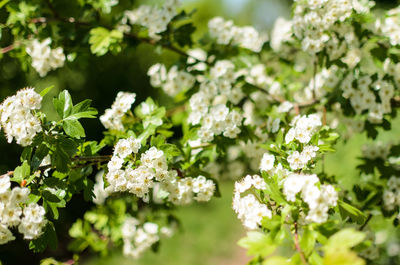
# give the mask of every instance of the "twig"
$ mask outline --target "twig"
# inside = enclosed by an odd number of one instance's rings
[[[110,155],[106,155],[102,156],[87,156],[73,157],[71,160],[74,162],[92,162],[88,164],[93,164],[99,162],[103,162],[108,161],[110,160],[112,156]],[[45,165],[47,166],[42,166],[38,168],[39,171],[43,171],[53,167],[50,165]],[[7,176],[12,176],[14,173],[14,171],[8,171],[7,173],[0,175],[0,178]]]
[[[295,222],[294,225],[295,230],[294,234],[294,238],[295,246],[296,249],[299,253],[301,260],[304,265],[308,265],[308,262],[307,262],[303,252],[300,246],[298,238],[298,231],[297,222]]]
[[[208,147],[215,145],[211,143],[204,143],[206,144],[201,144],[197,146],[191,147],[192,151],[194,149],[198,149]]]
[[[372,218],[372,214],[370,213],[367,218],[367,219],[363,225],[361,226],[359,230],[362,231],[367,225]]]

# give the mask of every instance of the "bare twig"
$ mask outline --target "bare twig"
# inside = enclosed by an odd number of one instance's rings
[[[297,222],[295,222],[294,225],[295,230],[294,233],[294,237],[295,247],[299,254],[302,262],[304,265],[308,265],[308,263],[300,246],[298,236],[298,231]]]

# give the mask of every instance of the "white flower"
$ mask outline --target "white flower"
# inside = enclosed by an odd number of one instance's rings
[[[287,158],[288,163],[289,162],[291,169],[296,170],[303,168],[306,164],[308,160],[307,161],[307,157],[297,151],[293,151]]]
[[[11,232],[6,225],[2,224],[0,224],[0,245],[8,243],[10,241],[14,240],[15,238],[12,234]]]
[[[63,66],[65,61],[65,56],[63,52],[63,48],[59,47],[55,49],[50,48],[51,39],[48,38],[40,42],[35,38],[31,43],[27,45],[26,50],[27,54],[31,55],[32,61],[32,65],[42,78],[50,71]]]
[[[0,177],[0,194],[2,194],[8,192],[11,185],[10,179],[8,175]]]
[[[135,93],[123,92],[119,92],[115,100],[110,109],[106,109],[105,113],[101,117],[100,115],[100,120],[105,128],[113,130],[117,130],[122,131],[124,128],[122,122],[122,118],[126,112],[130,109],[132,105],[135,101],[136,95]]]
[[[264,153],[264,154],[261,160],[260,166],[260,170],[263,171],[268,171],[272,169],[274,165],[275,157],[274,155],[268,153]]]
[[[16,95],[5,99],[0,106],[0,128],[2,127],[7,137],[8,142],[11,142],[15,137],[16,143],[25,146],[30,145],[37,133],[42,131],[40,120],[32,113],[32,111],[41,107],[41,96],[35,92],[33,88],[26,88],[18,91]]]

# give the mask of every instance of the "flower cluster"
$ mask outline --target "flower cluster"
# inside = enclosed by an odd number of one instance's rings
[[[32,65],[42,78],[44,76],[50,71],[59,68],[63,66],[65,61],[65,57],[62,46],[51,50],[50,44],[52,39],[48,38],[40,42],[39,40],[35,39],[26,47],[26,51],[32,59]]]
[[[342,94],[344,98],[348,98],[353,108],[357,114],[361,114],[364,110],[368,110],[368,120],[372,123],[381,123],[383,119],[383,115],[392,112],[391,104],[391,100],[394,94],[394,86],[390,83],[382,79],[379,79],[373,82],[373,79],[368,75],[360,76],[356,79],[355,75],[349,74],[342,83],[343,94]],[[355,80],[357,80],[357,90],[353,86]],[[378,92],[379,98],[375,95],[374,90],[376,91]],[[375,90],[370,89],[371,87]]]
[[[325,46],[330,39],[330,34],[338,28],[337,22],[344,22],[355,10],[357,13],[366,12],[370,9],[367,4],[363,4],[357,0],[352,1],[348,0],[314,0],[310,1],[304,0],[297,0],[297,2],[294,10],[293,29],[295,34],[298,39],[302,40],[302,46],[303,50],[313,53],[320,52]]]
[[[142,153],[140,159],[140,165],[134,168],[134,163],[135,158],[129,159],[129,157],[132,153],[136,157],[141,145],[139,140],[132,137],[131,138],[119,140],[116,145],[113,156],[108,165],[108,171],[106,178],[110,186],[108,189],[114,192],[122,192],[127,191],[146,201],[149,201],[149,194],[151,189],[157,189],[159,193],[166,192],[169,201],[175,204],[188,204],[194,200],[199,201],[207,201],[211,199],[215,190],[215,183],[211,180],[207,180],[203,175],[193,179],[192,177],[178,178],[178,172],[175,170],[169,170],[166,158],[163,151],[159,150],[154,146]]]
[[[113,130],[118,130],[122,131],[124,128],[122,121],[122,118],[126,112],[130,109],[136,98],[136,94],[127,92],[118,92],[117,96],[115,100],[110,109],[106,109],[105,113],[99,118],[105,128]]]
[[[140,223],[136,218],[130,217],[126,217],[124,222],[122,226],[123,247],[123,251],[124,255],[129,256],[134,258],[138,258],[142,253],[148,249],[154,244],[160,240],[160,235],[167,236],[169,237],[173,234],[173,230],[169,227],[161,227],[161,229],[157,223],[147,222],[142,225]]]
[[[16,95],[6,98],[0,106],[0,130],[2,127],[10,143],[15,137],[16,143],[25,146],[30,145],[33,139],[38,132],[42,131],[40,120],[32,113],[32,110],[36,110],[41,108],[41,103],[42,97],[35,92],[33,88],[26,88],[18,91]]]
[[[388,210],[394,210],[395,208],[400,206],[400,178],[393,176],[387,181],[387,187],[384,191],[383,196],[383,200],[384,208]]]
[[[18,231],[23,234],[25,239],[31,240],[39,237],[42,233],[42,228],[46,225],[45,212],[44,208],[36,203],[27,204],[30,192],[28,188],[22,187],[24,188],[16,187],[11,190],[11,184],[9,176],[2,176],[0,179],[0,244],[4,244],[15,239],[12,233],[9,229],[18,226]]]
[[[125,11],[122,23],[125,24],[129,21],[130,24],[137,24],[147,28],[149,36],[153,39],[157,40],[161,38],[159,34],[167,30],[167,27],[170,21],[175,17],[177,13],[177,9],[179,5],[180,0],[166,0],[164,3],[162,8],[154,7],[146,5],[142,5],[138,8],[134,10],[130,11]]]
[[[233,201],[233,210],[237,213],[238,217],[242,222],[245,227],[252,230],[258,228],[261,224],[261,222],[264,217],[271,218],[272,216],[272,212],[264,203],[260,202],[256,196],[252,194],[248,194],[243,197],[242,198],[242,194],[249,190],[253,187],[259,190],[266,190],[266,184],[264,179],[257,175],[252,176],[248,175],[243,179],[239,182],[235,182],[235,187]]]
[[[324,184],[326,185],[320,185],[320,189],[315,185],[320,182],[318,178],[314,173],[313,175],[297,174],[293,173],[288,176],[284,181],[283,187],[284,185],[283,191],[288,201],[295,202],[297,193],[301,193],[301,199],[308,204],[309,210],[305,220],[309,222],[321,223],[325,222],[328,218],[328,213],[329,207],[336,206],[338,197],[337,193],[332,185]]]
[[[235,73],[235,67],[231,61],[226,60],[217,61],[210,71],[211,80],[205,79],[201,82],[199,91],[192,96],[189,101],[191,112],[188,118],[188,122],[193,125],[202,124],[198,132],[200,139],[204,142],[212,141],[215,135],[223,134],[225,137],[234,138],[241,132],[240,128],[242,120],[242,116],[238,111],[229,109],[225,104],[229,101],[236,105],[245,97],[240,86],[232,87],[237,77]]]
[[[334,65],[328,69],[324,68],[314,76],[303,90],[299,91],[294,94],[295,101],[299,103],[306,103],[311,102],[315,99],[320,99],[324,97],[328,91],[330,91],[336,87],[340,80],[340,72],[337,66]]]
[[[183,205],[190,204],[193,200],[193,199],[199,202],[204,202],[209,201],[212,197],[215,191],[215,185],[213,181],[205,178],[204,176],[199,176],[196,178],[187,177],[180,179],[176,179],[175,181],[165,182],[161,184],[161,189],[168,192],[168,200],[174,204],[179,205]]]
[[[378,32],[387,37],[388,37],[391,45],[395,46],[400,44],[400,32],[399,19],[400,9],[398,8],[394,8],[396,9],[393,9],[388,12],[388,16],[383,19],[383,21],[379,20],[376,21],[376,27],[378,31]]]
[[[215,17],[209,21],[208,26],[211,37],[216,38],[218,44],[226,45],[230,44],[237,45],[243,48],[251,50],[255,52],[260,52],[262,48],[264,43],[267,39],[267,37],[260,34],[257,30],[250,26],[240,27],[234,25],[233,21],[229,20],[227,21],[220,17]]]
[[[285,142],[287,144],[295,140],[303,144],[309,143],[312,137],[320,126],[322,125],[321,118],[316,114],[311,114],[309,115],[297,116],[292,120],[291,124],[292,128],[290,128],[285,137]]]
[[[386,160],[390,152],[390,148],[392,147],[392,144],[387,143],[387,144],[382,143],[384,142],[378,142],[376,143],[370,144],[366,144],[362,146],[362,153],[363,157],[373,160],[379,158]]]
[[[276,52],[281,50],[282,49],[282,45],[283,43],[291,40],[292,38],[292,29],[293,25],[291,20],[286,20],[286,19],[282,17],[278,17],[275,21],[273,28],[271,32],[270,43],[271,48]]]
[[[172,97],[178,94],[180,92],[192,88],[195,82],[195,77],[191,75],[191,74],[187,72],[182,70],[178,70],[178,67],[176,66],[171,67],[169,71],[167,72],[165,65],[161,64],[156,64],[150,67],[147,74],[150,76],[150,82],[153,87],[161,87],[165,93]]]

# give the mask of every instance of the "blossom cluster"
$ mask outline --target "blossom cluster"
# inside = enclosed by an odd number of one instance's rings
[[[26,50],[27,54],[32,58],[32,65],[42,78],[50,71],[59,68],[63,66],[65,61],[65,57],[62,46],[51,50],[50,44],[52,39],[48,38],[41,42],[35,38],[30,44],[27,45]]]
[[[203,176],[199,176],[195,178],[187,177],[181,179],[177,179],[169,182],[162,182],[161,189],[168,192],[168,200],[174,204],[179,205],[183,205],[190,204],[194,200],[200,202],[204,202],[209,201],[212,197],[215,191],[215,184],[211,179],[207,179]]]
[[[311,115],[296,116],[292,121],[290,125],[292,126],[287,133],[285,137],[285,143],[287,144],[295,140],[303,144],[309,143],[312,137],[320,126],[322,125],[321,118],[316,114],[309,114]]]
[[[391,45],[395,46],[400,44],[400,33],[399,18],[400,10],[397,6],[397,8],[390,10],[387,15],[383,20],[377,20],[375,25],[378,32],[383,35],[388,37]]]
[[[135,158],[141,146],[140,141],[132,137],[126,139],[122,139],[118,141],[115,147],[113,156],[108,165],[108,171],[106,178],[110,185],[106,191],[121,192],[129,192],[146,201],[150,201],[149,194],[151,189],[157,190],[159,194],[163,192],[167,194],[167,200],[175,204],[188,204],[194,200],[199,201],[209,201],[215,192],[215,183],[211,180],[207,180],[203,175],[196,178],[187,177],[179,178],[177,170],[169,170],[166,158],[163,151],[153,146],[140,155],[140,166],[134,167]],[[134,157],[128,158],[132,153]],[[161,199],[156,197],[155,200]]]
[[[227,106],[228,101],[237,104],[244,98],[244,94],[240,86],[232,87],[237,77],[235,73],[235,66],[230,60],[217,61],[210,71],[211,80],[205,79],[200,83],[199,91],[192,96],[189,101],[191,111],[187,121],[193,125],[201,124],[202,125],[198,132],[198,137],[204,142],[209,142],[213,140],[214,136],[222,134],[226,137],[232,138],[236,138],[241,131],[240,127],[243,119],[242,115],[237,110],[230,110]]]
[[[315,0],[311,1],[303,0],[296,0],[296,5],[294,10],[293,29],[294,33],[298,39],[302,40],[302,49],[311,53],[316,53],[322,50],[330,39],[330,33],[335,31],[337,28],[337,22],[343,22],[352,15],[354,11],[358,13],[367,12],[369,8],[368,4],[364,4],[357,0],[352,1],[346,0]]]
[[[141,254],[148,249],[154,244],[160,240],[161,235],[170,237],[173,233],[173,229],[169,227],[160,227],[157,223],[147,222],[141,225],[139,221],[135,218],[131,217],[126,217],[121,229],[122,233],[123,241],[123,251],[124,255],[136,258],[140,257]]]
[[[311,175],[291,173],[284,181],[283,190],[287,200],[294,202],[298,193],[301,193],[301,199],[308,204],[309,210],[305,220],[309,222],[321,223],[325,222],[328,218],[328,213],[329,207],[336,206],[338,198],[337,193],[332,185],[326,184],[322,185],[318,188],[319,187],[315,185],[320,182],[318,178],[315,174]]]
[[[384,190],[383,197],[383,204],[385,209],[390,210],[394,210],[395,208],[400,206],[400,178],[393,176],[387,181],[386,189]]]
[[[33,139],[37,133],[42,131],[40,120],[31,112],[41,108],[42,97],[35,92],[33,88],[26,88],[18,91],[16,95],[6,98],[0,106],[0,130],[2,127],[10,144],[15,137],[16,143],[25,146],[30,145]]]
[[[235,182],[235,187],[233,201],[233,210],[237,213],[238,217],[242,222],[245,227],[252,230],[258,228],[261,224],[261,222],[264,217],[271,218],[272,214],[271,210],[254,195],[252,194],[248,194],[242,197],[242,194],[249,190],[253,187],[259,190],[266,190],[266,184],[264,179],[257,175],[247,175],[244,179],[239,182]]]
[[[357,114],[361,114],[364,110],[368,110],[368,120],[372,123],[381,123],[383,119],[383,115],[392,112],[391,104],[391,100],[394,94],[394,86],[387,81],[380,79],[373,82],[371,76],[367,75],[362,76],[358,77],[357,82],[357,89],[354,88],[353,85],[356,78],[353,74],[348,74],[342,83],[343,94],[342,94],[344,98],[348,98],[353,108]],[[370,89],[371,86],[376,92],[377,90],[379,97],[379,101],[373,90]]]
[[[101,117],[100,115],[100,120],[104,127],[108,129],[122,131],[124,128],[122,121],[123,116],[129,111],[136,98],[136,93],[122,92],[118,92],[117,96],[110,109],[106,109],[105,113]]]
[[[24,239],[31,240],[39,237],[42,233],[42,228],[46,225],[45,212],[44,208],[36,203],[27,204],[30,192],[28,188],[22,187],[15,187],[11,189],[11,184],[9,176],[2,176],[0,179],[0,244],[4,244],[15,239],[10,229],[18,226],[18,231],[24,235]]]
[[[390,150],[392,146],[392,144],[386,143],[388,144],[383,144],[385,143],[379,141],[379,142],[374,143],[370,144],[366,144],[362,146],[362,153],[363,157],[373,160],[379,158],[386,160],[390,152]]]
[[[122,24],[127,24],[127,23],[140,25],[148,29],[148,33],[150,38],[157,40],[161,38],[159,34],[167,30],[167,27],[170,21],[175,17],[177,13],[177,9],[179,5],[180,0],[166,0],[161,8],[153,6],[143,5],[136,9],[131,11],[125,11],[124,16],[122,20]]]
[[[302,90],[294,93],[294,98],[296,102],[300,104],[302,103],[306,104],[313,101],[315,99],[321,99],[326,96],[327,92],[335,88],[341,79],[341,72],[337,66],[333,65],[328,69],[324,68],[316,74]]]
[[[178,70],[178,67],[176,66],[171,67],[169,71],[167,72],[165,65],[158,63],[149,68],[148,73],[147,73],[150,77],[150,82],[153,87],[161,87],[165,93],[172,97],[177,95],[179,92],[184,91],[190,88],[192,88],[196,80],[194,76],[187,72],[182,70]]]
[[[211,37],[216,38],[218,44],[226,45],[230,44],[237,45],[244,48],[251,50],[255,52],[260,52],[264,44],[268,37],[261,35],[257,30],[250,26],[239,27],[234,25],[232,20],[225,21],[222,17],[215,17],[209,21],[208,26]]]

